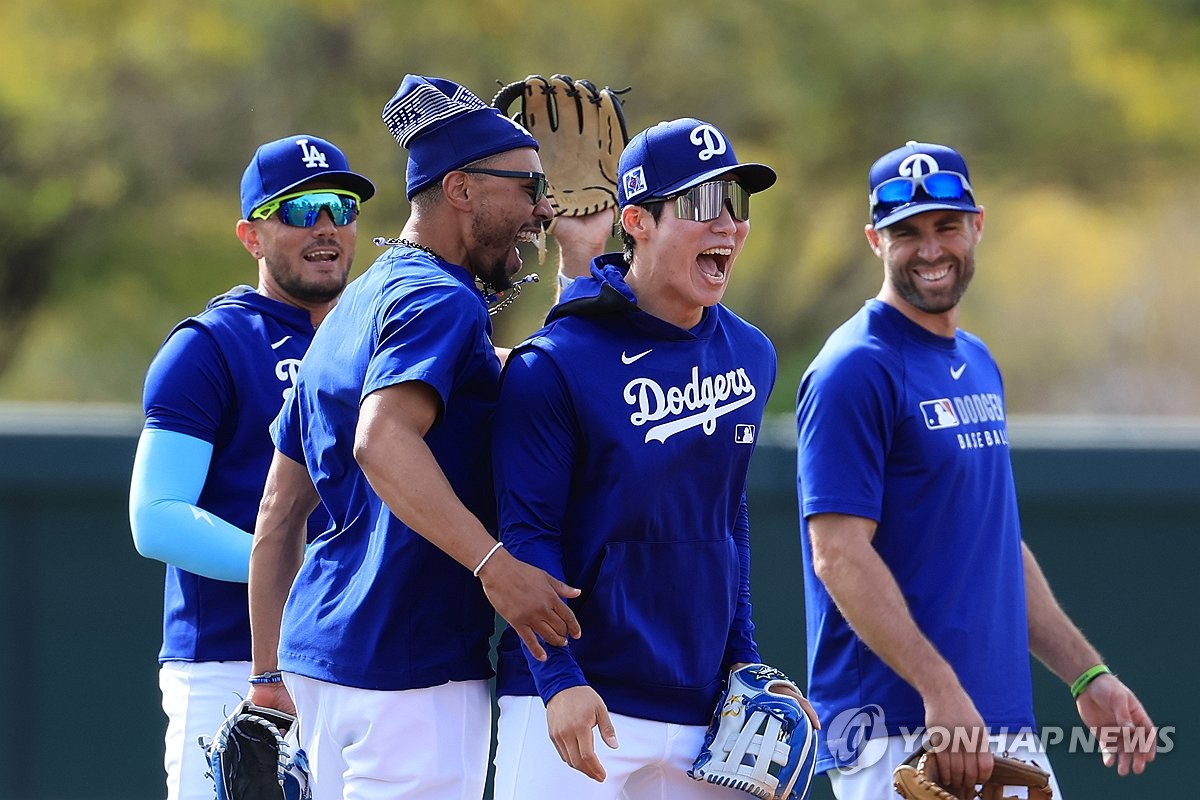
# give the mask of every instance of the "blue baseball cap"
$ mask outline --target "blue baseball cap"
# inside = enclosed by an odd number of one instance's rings
[[[489,156],[520,148],[538,149],[538,142],[526,129],[497,109],[485,103],[464,87],[448,79],[411,75],[406,76],[395,94],[384,106],[382,118],[400,146],[409,150],[406,174],[406,194],[409,199],[450,172]]]
[[[715,125],[693,118],[683,118],[659,123],[634,136],[623,151],[618,166],[618,203],[621,208],[649,200],[662,199],[736,170],[738,183],[749,193],[761,191],[773,185],[777,176],[773,169],[760,163],[739,163],[731,143]]]
[[[367,178],[351,171],[344,153],[330,141],[308,134],[298,134],[260,145],[243,174],[241,185],[241,211],[244,219],[249,219],[254,211],[266,203],[311,182],[322,181],[353,192],[364,202],[375,194],[375,186]]]
[[[977,214],[981,210],[976,204],[965,159],[955,149],[942,145],[908,141],[905,145],[884,155],[873,164],[869,172],[869,201],[873,228],[880,229],[914,215],[933,210],[957,210]]]

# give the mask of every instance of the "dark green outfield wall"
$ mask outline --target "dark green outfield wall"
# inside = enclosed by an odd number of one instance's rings
[[[140,420],[129,408],[0,408],[0,721],[0,800],[151,800],[162,796],[161,737],[166,724],[158,704],[156,652],[159,644],[163,566],[140,558],[132,547],[126,515],[127,484]],[[1184,773],[1200,754],[1195,740],[1200,707],[1195,674],[1200,657],[1196,620],[1200,521],[1200,424],[1120,420],[1094,421],[1014,420],[1009,427],[1026,535],[1061,601],[1125,680],[1137,690],[1158,724],[1174,727],[1173,746],[1141,778],[1118,780],[1095,756],[1050,750],[1068,799],[1190,797],[1195,785]],[[763,654],[800,680],[804,675],[803,613],[793,476],[795,453],[786,419],[765,431],[750,475],[756,617]],[[1037,664],[1034,669],[1038,720],[1045,726],[1069,726],[1076,720],[1068,691]],[[831,797],[824,780],[814,797]]]

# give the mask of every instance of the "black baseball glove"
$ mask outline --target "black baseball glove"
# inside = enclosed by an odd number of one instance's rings
[[[216,791],[216,800],[311,800],[312,796],[308,785],[307,764],[303,751],[295,747],[291,736],[284,738],[295,721],[294,717],[274,709],[259,707],[244,700],[224,721],[211,740],[201,737],[199,744],[205,750]]]

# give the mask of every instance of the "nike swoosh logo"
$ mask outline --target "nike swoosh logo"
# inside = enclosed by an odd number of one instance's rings
[[[957,368],[951,367],[950,370],[951,377],[955,380],[959,380],[965,369],[967,365],[965,362]]]
[[[629,356],[623,351],[621,355],[621,360],[623,364],[628,365],[632,364],[652,352],[653,347],[641,353],[631,356]]]
[[[284,337],[275,343],[271,344],[271,349],[277,349],[287,342],[292,337],[289,335]]]

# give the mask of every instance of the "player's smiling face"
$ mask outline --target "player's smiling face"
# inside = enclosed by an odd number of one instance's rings
[[[982,234],[983,215],[949,210],[936,210],[914,215],[880,230],[868,227],[867,235],[873,249],[885,264],[885,281],[881,298],[907,312],[936,316],[947,314],[956,308],[966,291],[975,271],[974,249]]]
[[[357,236],[357,220],[342,226],[336,226],[327,210],[322,210],[313,226],[308,228],[285,225],[276,214],[265,220],[256,220],[253,225],[258,247],[263,257],[265,269],[260,271],[260,281],[268,296],[295,304],[322,304],[334,300],[346,286],[355,251]],[[317,184],[310,188],[333,188]]]
[[[656,224],[648,211],[638,208],[638,216],[651,228],[644,239],[639,236],[629,281],[643,309],[680,327],[689,328],[699,323],[704,309],[720,302],[730,279],[734,263],[743,246],[749,230],[749,222],[736,220],[726,205],[718,217],[705,222],[676,218],[675,202],[667,201]]]
[[[473,272],[495,289],[502,290],[511,286],[511,278],[522,268],[522,260],[516,244],[520,241],[531,242],[536,240],[543,222],[552,218],[554,211],[545,197],[534,200],[535,182],[529,179],[471,173],[471,190],[478,203],[471,222],[472,247],[467,257]],[[536,151],[531,148],[519,148],[484,162],[489,169],[525,172],[542,172],[542,166]]]

